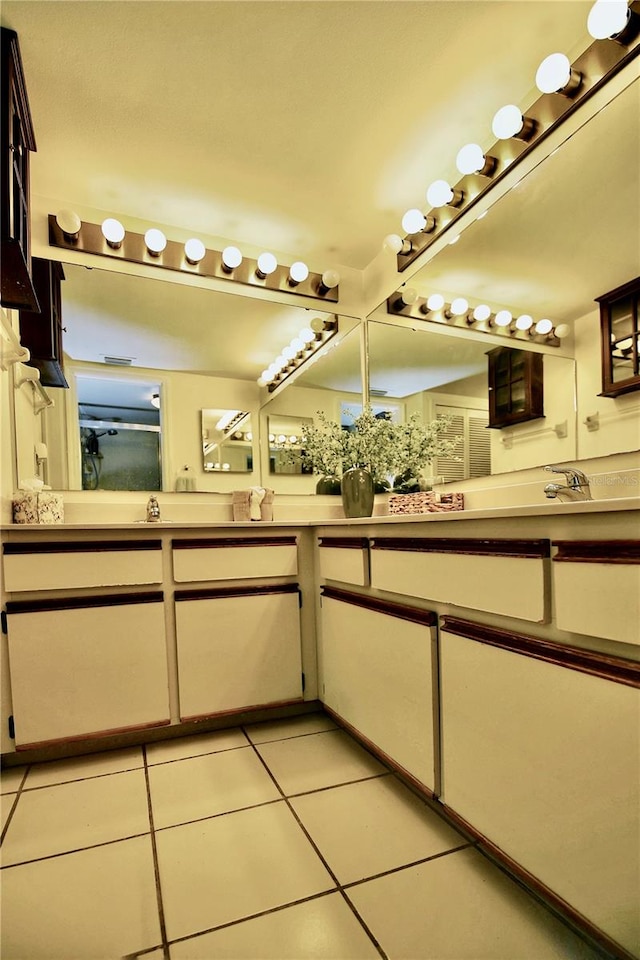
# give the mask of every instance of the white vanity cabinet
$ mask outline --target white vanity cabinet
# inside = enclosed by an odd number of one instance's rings
[[[172,540],[172,549],[174,580],[178,583],[205,581],[256,579],[277,577],[296,576],[298,572],[297,539],[294,535],[258,536],[220,536],[213,538],[177,538]]]
[[[16,746],[23,749],[69,740],[128,731],[169,723],[169,705],[163,591],[140,593],[9,601],[6,606],[7,633]]]
[[[176,590],[175,607],[180,709],[181,720],[196,719],[258,707],[295,703],[303,699],[303,680],[301,656],[300,595],[297,583],[248,587],[225,587],[195,590]]]
[[[633,954],[640,943],[640,842],[638,818],[640,807],[640,717],[637,688],[640,681],[640,664],[447,616],[443,618],[440,637],[442,752],[442,803],[483,837],[488,847],[502,853],[550,891],[570,914],[582,916]]]
[[[332,586],[323,586],[322,591],[320,654],[323,702],[338,718],[371,744],[390,761],[431,793],[436,791],[437,715],[434,710],[433,696],[435,669],[435,615],[429,611],[360,594]]]
[[[324,580],[332,580],[359,586],[368,586],[370,582],[369,541],[367,537],[343,536],[323,536],[318,539],[319,555],[319,569],[320,577]]]

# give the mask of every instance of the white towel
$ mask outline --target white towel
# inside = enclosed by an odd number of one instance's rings
[[[259,487],[250,487],[250,519],[260,521],[262,518],[261,505],[266,493],[265,488]]]

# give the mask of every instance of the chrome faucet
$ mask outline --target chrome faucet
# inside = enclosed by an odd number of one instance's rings
[[[156,496],[150,496],[147,504],[146,517],[147,522],[158,522],[161,520],[160,509]]]
[[[564,474],[567,481],[566,485],[553,482],[548,483],[544,488],[545,496],[550,499],[567,497],[570,500],[593,500],[588,479],[584,473],[576,468],[568,468],[550,465],[544,467],[544,470],[555,473]]]

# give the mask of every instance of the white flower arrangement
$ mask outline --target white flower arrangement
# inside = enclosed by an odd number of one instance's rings
[[[449,426],[449,419],[440,417],[427,424],[423,423],[419,413],[414,413],[405,424],[396,424],[386,415],[375,415],[368,404],[358,416],[349,411],[353,424],[347,429],[339,423],[328,419],[322,411],[317,411],[317,423],[305,424],[302,433],[300,456],[304,465],[320,476],[339,478],[346,470],[354,467],[365,468],[372,474],[377,491],[391,488],[389,478],[395,476],[402,490],[408,484],[410,489],[419,489],[420,471],[437,456],[451,457],[460,438],[446,439],[442,436]]]

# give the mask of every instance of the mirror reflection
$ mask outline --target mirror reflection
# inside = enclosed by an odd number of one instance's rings
[[[302,433],[304,425],[312,422],[312,418],[304,418],[280,415],[267,417],[267,421],[269,448],[269,474],[278,474],[300,475],[311,473],[310,469],[303,464],[300,454],[302,449]]]
[[[205,409],[201,411],[202,427],[202,463],[204,472],[251,473],[253,469],[253,433],[251,415],[248,411],[221,409]]]

